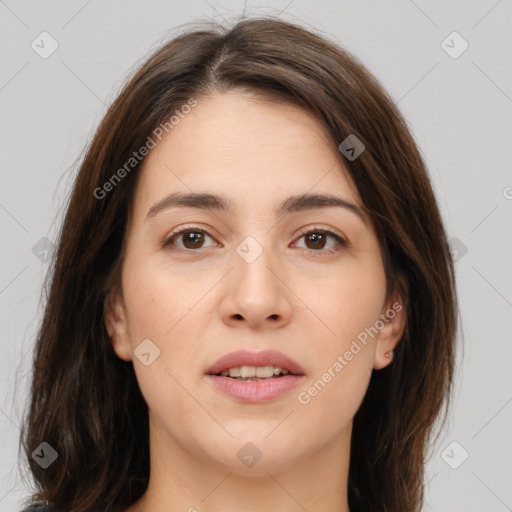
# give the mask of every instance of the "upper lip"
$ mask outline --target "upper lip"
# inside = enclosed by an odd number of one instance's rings
[[[245,350],[239,350],[227,354],[218,359],[206,372],[207,374],[214,375],[218,374],[223,371],[231,368],[243,366],[253,366],[258,367],[271,366],[285,368],[292,374],[300,375],[304,375],[304,369],[295,361],[281,352],[273,350],[265,350],[257,352],[253,352]]]

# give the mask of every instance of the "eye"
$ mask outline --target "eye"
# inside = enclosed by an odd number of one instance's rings
[[[318,228],[315,226],[309,228],[300,235],[299,240],[304,238],[306,247],[298,247],[303,248],[311,254],[330,254],[339,251],[340,249],[349,247],[349,243],[341,236],[329,230]],[[162,245],[164,248],[168,247],[186,251],[193,251],[199,249],[205,248],[205,238],[213,239],[206,231],[194,226],[186,226],[168,235]],[[181,245],[175,242],[181,241]],[[329,238],[331,243],[329,248]]]
[[[170,234],[163,243],[163,247],[173,246],[179,249],[190,250],[200,249],[204,247],[205,236],[213,240],[214,239],[203,230],[193,226],[186,226]],[[174,242],[181,239],[182,246],[174,244]]]
[[[329,230],[318,228],[315,226],[312,228],[308,228],[308,231],[302,233],[299,240],[304,238],[306,247],[304,247],[310,254],[317,253],[328,254],[336,252],[343,248],[349,247],[348,242],[341,236]],[[329,247],[328,240],[331,239],[331,243]]]

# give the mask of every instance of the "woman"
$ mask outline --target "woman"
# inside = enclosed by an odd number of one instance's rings
[[[182,510],[377,511],[420,511],[423,497],[424,463],[435,421],[445,417],[453,373],[457,307],[453,264],[442,220],[422,158],[401,114],[375,78],[353,56],[324,38],[294,24],[274,19],[251,19],[226,30],[216,26],[190,30],[167,43],[141,66],[107,112],[81,164],[60,236],[44,318],[36,344],[31,400],[22,441],[38,489],[28,510],[149,512]]]

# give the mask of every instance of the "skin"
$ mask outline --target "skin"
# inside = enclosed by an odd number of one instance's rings
[[[274,210],[288,196],[305,193],[329,193],[361,205],[355,186],[343,166],[343,159],[324,126],[308,113],[293,106],[272,104],[238,91],[201,98],[196,106],[148,155],[137,188],[128,226],[120,289],[110,292],[105,320],[117,356],[133,363],[138,381],[149,408],[151,474],[147,492],[127,512],[220,511],[348,511],[347,486],[352,420],[365,395],[373,369],[381,369],[393,361],[384,354],[394,348],[402,335],[405,323],[404,309],[397,313],[337,375],[307,404],[299,403],[297,395],[318,380],[365,328],[373,325],[400,297],[394,296],[385,303],[386,282],[380,247],[369,217],[362,219],[345,208],[334,207],[291,213],[278,219]],[[277,349],[299,362],[306,371],[305,384],[266,404],[246,404],[218,392],[203,375],[220,356],[238,349],[258,350]],[[208,192],[226,196],[232,201],[232,212],[173,207],[145,220],[148,210],[170,192]],[[190,224],[207,232],[201,245],[186,252],[183,235],[174,241],[175,251],[161,244],[175,229]],[[326,229],[342,235],[351,245],[345,249],[332,237],[316,247],[299,230],[310,227],[317,233]],[[264,252],[250,265],[235,252],[246,236],[253,236]],[[160,355],[147,367],[134,355],[134,349],[147,337],[160,349]],[[236,455],[247,442],[253,443],[263,456],[251,469],[244,466]]]

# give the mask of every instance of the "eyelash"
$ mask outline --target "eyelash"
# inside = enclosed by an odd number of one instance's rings
[[[184,226],[184,227],[172,233],[166,238],[162,244],[162,247],[171,250],[176,250],[190,252],[197,252],[203,248],[195,249],[191,249],[176,247],[172,247],[172,243],[183,234],[189,232],[198,232],[206,235],[213,239],[213,237],[205,230],[192,226]],[[335,238],[336,240],[342,248],[347,248],[351,246],[343,237],[329,230],[320,228],[315,225],[300,232],[298,238],[299,239],[312,233],[321,233]],[[300,248],[315,256],[323,254],[332,254],[341,250],[339,247],[337,248],[332,248],[325,250],[317,250],[306,248]]]

